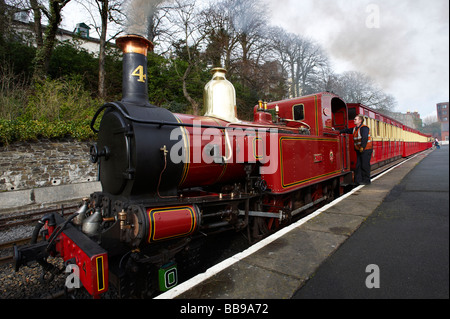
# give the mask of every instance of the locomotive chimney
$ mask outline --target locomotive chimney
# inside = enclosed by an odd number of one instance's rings
[[[148,50],[152,50],[153,46],[152,42],[143,37],[136,35],[127,35],[117,39],[116,42],[117,46],[123,51],[123,77],[122,84],[123,94],[122,101],[132,103],[138,104],[142,106],[150,106],[148,99],[147,70],[147,54]]]

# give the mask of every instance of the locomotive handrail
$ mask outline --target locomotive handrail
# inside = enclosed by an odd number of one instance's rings
[[[305,122],[301,121],[302,120],[297,120],[285,118],[279,119],[282,121],[289,122],[293,122],[302,124],[308,127],[309,130],[311,130],[311,129],[310,125]]]
[[[121,106],[120,103],[114,102],[109,102],[100,107],[95,114],[91,122],[90,127],[95,134],[99,132],[94,126],[96,121],[98,117],[105,108],[111,107],[119,111],[124,118],[132,122],[144,124],[158,125],[160,129],[163,126],[191,127],[212,128],[223,130],[225,135],[226,146],[229,151],[228,156],[223,159],[227,161],[232,157],[233,153],[230,140],[229,139],[228,130],[231,125],[236,125],[256,127],[272,128],[270,126],[266,126],[250,123],[235,123],[229,122],[226,126],[206,125],[199,125],[187,123],[171,122],[151,120],[144,120],[135,118],[126,113]],[[275,126],[277,129],[279,128]]]
[[[96,121],[101,112],[108,107],[112,107],[119,111],[122,115],[124,117],[128,120],[138,123],[145,124],[149,124],[163,126],[172,126],[195,127],[212,128],[221,129],[225,129],[229,126],[202,125],[198,125],[186,123],[173,122],[150,120],[144,120],[135,118],[127,114],[118,103],[111,102],[104,105],[98,109],[93,118],[91,122],[90,126],[94,133],[100,132],[96,129],[94,127]]]
[[[91,122],[90,126],[94,133],[100,132],[96,129],[94,127],[97,118],[103,110],[109,107],[113,107],[121,113],[123,117],[132,122],[144,124],[148,124],[162,126],[173,126],[192,127],[213,128],[223,130],[229,129],[231,125],[236,125],[256,127],[273,128],[280,128],[276,126],[266,126],[250,123],[229,123],[225,126],[209,125],[205,125],[203,124],[199,125],[188,123],[170,122],[159,120],[144,120],[133,117],[127,114],[122,108],[119,103],[115,102],[109,102],[98,109],[93,118]]]

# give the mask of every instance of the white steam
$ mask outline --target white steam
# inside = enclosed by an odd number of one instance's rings
[[[434,101],[448,100],[449,0],[319,0],[276,0],[264,0],[270,3],[277,22],[287,30],[318,41],[341,68],[357,70],[374,79],[388,93],[392,93],[404,108],[419,109],[421,105],[429,105],[435,108]],[[431,98],[424,99],[426,91]],[[428,109],[421,112],[427,115]]]
[[[149,22],[153,15],[156,11],[159,5],[165,1],[163,0],[133,0],[125,2],[124,6],[127,20],[126,31],[127,34],[134,34],[142,36],[147,38],[147,33]]]

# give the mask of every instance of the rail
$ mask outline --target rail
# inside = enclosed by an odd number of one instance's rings
[[[63,216],[71,214],[78,208],[78,205],[74,205],[68,206],[61,205],[61,207],[56,208],[40,209],[22,212],[18,212],[10,216],[0,218],[0,231],[4,231],[11,228],[25,225],[29,224],[33,224],[46,214],[60,211]],[[23,245],[29,243],[32,237],[25,237],[0,243],[0,253],[11,249],[16,245]],[[9,254],[5,256],[0,256],[0,265],[1,265],[13,262],[13,255]]]

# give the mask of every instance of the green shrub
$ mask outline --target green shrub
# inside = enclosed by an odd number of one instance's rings
[[[19,141],[36,140],[40,138],[55,138],[72,137],[78,140],[87,140],[95,137],[95,135],[90,128],[90,120],[66,121],[47,121],[22,119],[8,120],[0,119],[0,144],[7,145],[14,141]]]
[[[11,90],[0,93],[0,101],[3,106],[0,113],[0,143],[6,145],[14,141],[35,140],[39,138],[54,138],[71,137],[81,140],[92,138],[94,134],[90,128],[90,122],[95,112],[102,103],[99,99],[93,99],[83,86],[83,79],[79,76],[74,76],[69,79],[49,80],[40,83],[36,83],[33,89],[28,91],[22,89],[22,97],[17,90]],[[7,108],[8,103],[13,105]],[[27,97],[26,92],[31,92]],[[19,108],[20,104],[26,105]]]
[[[5,62],[0,60],[0,118],[5,119],[14,119],[18,117],[23,113],[24,105],[26,105],[27,100],[26,98],[27,94],[26,93],[28,88],[26,79],[23,74],[15,74],[12,66]]]
[[[29,119],[54,121],[59,120],[67,121],[76,120],[82,120],[91,117],[101,103],[96,99],[92,99],[89,92],[84,89],[84,85],[81,77],[76,76],[66,80],[61,79],[57,80],[47,80],[41,83],[36,83],[33,94],[29,96],[27,105],[25,111],[25,118]]]

